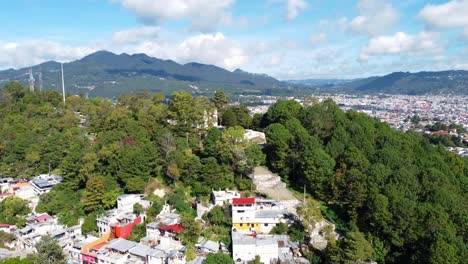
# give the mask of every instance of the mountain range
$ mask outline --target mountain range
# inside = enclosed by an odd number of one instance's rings
[[[349,93],[372,94],[380,93],[391,94],[423,95],[426,94],[453,94],[468,95],[468,71],[460,70],[448,70],[450,71],[427,72],[419,72],[415,73],[405,72],[396,72],[383,76],[377,76],[360,79],[348,80],[331,79],[329,80],[295,80],[294,83],[306,85],[312,88],[317,92],[338,93]]]
[[[146,90],[168,94],[176,90],[185,89],[197,94],[210,94],[216,90],[221,89],[225,90],[232,94],[263,94],[280,93],[288,90],[290,85],[264,74],[256,74],[243,71],[239,69],[231,71],[215,66],[193,62],[185,64],[180,64],[170,60],[163,60],[142,54],[129,55],[124,53],[119,55],[106,51],[98,51],[82,58],[82,59],[63,64],[65,84],[68,93],[81,94],[89,93],[89,96],[115,97],[122,93],[139,92]],[[0,72],[0,87],[11,81],[18,81],[24,85],[28,85],[29,70],[32,69],[36,87],[39,83],[38,79],[39,71],[42,72],[43,88],[61,91],[61,85],[60,62],[50,61],[41,64],[16,70],[10,69]]]
[[[158,92],[168,95],[173,91],[183,89],[188,90],[195,94],[210,95],[216,90],[222,89],[229,95],[251,94],[256,95],[309,95],[315,93],[353,93],[372,94],[376,93],[417,95],[424,94],[468,94],[468,71],[450,71],[410,73],[406,72],[395,72],[388,75],[357,79],[315,79],[280,81],[265,74],[250,73],[239,69],[230,71],[217,66],[193,62],[185,64],[180,64],[171,60],[164,60],[148,56],[144,54],[116,54],[106,51],[98,51],[75,61],[63,64],[66,89],[68,93],[114,98],[123,93],[147,91]],[[61,85],[60,62],[50,61],[41,64],[20,69],[11,69],[0,71],[0,87],[11,81],[18,81],[24,85],[28,85],[29,71],[31,68],[38,87],[39,70],[42,74],[43,88],[61,91]]]

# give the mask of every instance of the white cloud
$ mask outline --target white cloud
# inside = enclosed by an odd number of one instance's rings
[[[349,25],[349,29],[354,32],[371,36],[375,36],[380,35],[387,32],[394,26],[398,19],[398,14],[391,4],[385,1],[377,0],[362,0],[357,4],[357,8],[360,14],[360,15],[352,19]]]
[[[439,5],[435,5],[429,4],[424,7],[419,14],[419,17],[426,21],[429,26],[436,28],[464,27],[468,27],[468,0],[455,0]]]
[[[361,61],[365,61],[374,56],[389,55],[404,54],[409,53],[413,55],[432,53],[437,53],[441,51],[441,47],[436,43],[437,35],[433,33],[424,32],[414,35],[410,35],[403,32],[399,32],[389,36],[381,36],[370,39],[368,44],[361,49],[360,58]]]
[[[318,45],[324,43],[328,40],[328,38],[326,34],[322,32],[320,32],[318,33],[313,35],[309,38],[309,42],[313,45]]]
[[[454,0],[448,2],[444,4],[436,5],[430,4],[425,6],[420,12],[418,16],[425,21],[430,28],[435,29],[462,28],[464,29],[463,36],[468,39],[468,0]]]
[[[305,10],[308,6],[307,2],[304,0],[284,0],[286,3],[285,16],[287,20],[292,20],[296,18],[299,14],[301,12]]]
[[[156,26],[142,26],[144,27],[133,28],[114,32],[112,36],[112,42],[116,44],[134,44],[140,42],[149,38],[153,38],[157,37],[160,31],[160,28]]]
[[[27,40],[29,41],[17,42],[0,42],[0,67],[5,68],[12,67],[19,68],[39,64],[51,60],[61,61],[63,62],[78,59],[99,49],[99,47],[71,46],[65,45],[55,42],[44,40]]]
[[[178,43],[173,43],[157,41],[146,41],[131,49],[132,52],[142,52],[155,57],[166,59],[172,59],[182,63],[191,62],[197,62],[216,65],[230,69],[236,68],[246,64],[249,59],[249,54],[245,49],[235,42],[227,38],[221,33],[213,34],[199,34],[188,38]]]
[[[164,20],[185,19],[189,20],[193,29],[205,32],[214,30],[219,23],[230,20],[230,15],[226,10],[233,4],[234,0],[158,0],[114,0],[112,1],[118,3],[139,17],[144,21],[148,23],[158,23]]]

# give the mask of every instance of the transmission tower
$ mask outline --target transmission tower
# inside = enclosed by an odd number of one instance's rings
[[[42,69],[40,66],[39,71],[39,77],[38,75],[39,81],[39,91],[42,91],[43,87],[42,73]]]
[[[30,92],[34,92],[34,82],[35,80],[33,76],[32,68],[30,68],[29,73],[29,86]]]

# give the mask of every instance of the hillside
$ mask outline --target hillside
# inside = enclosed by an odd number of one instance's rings
[[[396,72],[380,77],[371,77],[362,79],[358,79],[347,82],[344,80],[334,80],[324,83],[320,80],[311,80],[295,81],[295,83],[301,83],[315,88],[321,92],[340,92],[370,94],[376,93],[397,94],[419,95],[428,94],[459,94],[468,95],[468,71],[460,71],[420,72],[416,73],[402,72]]]
[[[175,90],[186,89],[198,94],[212,94],[213,90],[224,89],[227,93],[238,94],[259,94],[280,93],[288,90],[288,85],[266,75],[249,73],[238,69],[232,72],[220,67],[193,62],[185,64],[180,64],[171,60],[163,60],[142,54],[129,55],[124,53],[119,55],[106,51],[98,51],[79,60],[64,64],[66,91],[75,94],[84,94],[89,91],[89,96],[114,97],[122,93],[137,92],[146,90],[168,94]],[[41,67],[43,77],[44,89],[51,89],[59,91],[61,89],[60,66],[58,62],[50,61],[31,67],[38,86],[38,74]],[[0,71],[0,87],[11,81],[18,81],[25,86],[28,82],[30,67],[16,70],[11,69]]]

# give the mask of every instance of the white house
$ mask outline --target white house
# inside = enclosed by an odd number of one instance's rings
[[[214,205],[222,206],[228,203],[231,204],[232,204],[233,197],[234,198],[240,198],[240,193],[234,190],[230,190],[226,189],[225,191],[214,191],[213,189],[212,196],[212,201]]]
[[[269,263],[273,260],[278,259],[278,244],[277,240],[272,237],[274,236],[247,236],[243,235],[238,232],[232,232],[232,248],[233,258],[236,263],[243,263],[254,260],[256,256],[260,256],[260,261],[263,263]]]
[[[137,203],[139,203],[144,208],[149,208],[152,204],[151,202],[143,199],[145,195],[141,194],[123,194],[125,195],[120,195],[117,200],[117,208],[119,211],[132,212],[133,212],[133,206]]]
[[[233,231],[244,233],[260,233],[267,234],[271,231],[273,227],[280,223],[289,223],[293,221],[293,216],[288,211],[283,209],[278,202],[269,200],[259,200],[255,198],[234,198],[232,205],[232,215]]]

